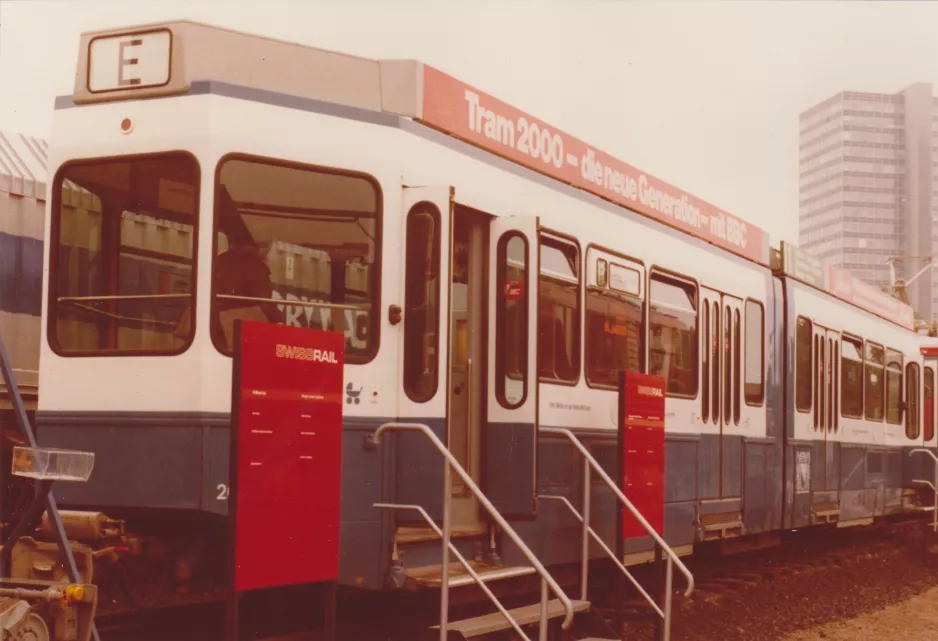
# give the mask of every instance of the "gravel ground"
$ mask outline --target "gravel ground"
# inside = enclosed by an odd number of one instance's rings
[[[852,641],[858,639],[873,639],[885,641],[902,640],[930,641],[938,640],[938,588],[933,588],[901,603],[842,622],[833,623],[784,636],[784,641],[813,641],[820,639],[831,641]]]
[[[672,627],[672,639],[679,641],[687,640],[752,641],[756,640],[803,641],[818,639],[938,640],[938,561],[924,563],[920,543],[874,555],[864,555],[841,566],[816,567],[721,594],[704,592],[689,599],[679,598]]]

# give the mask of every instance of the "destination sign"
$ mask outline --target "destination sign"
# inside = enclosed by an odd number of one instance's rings
[[[429,66],[423,64],[423,122],[527,167],[626,207],[761,264],[768,265],[768,236],[763,230],[688,193],[607,154],[552,126]]]
[[[823,290],[827,288],[825,274],[822,262],[789,243],[782,241],[781,246],[784,274]]]

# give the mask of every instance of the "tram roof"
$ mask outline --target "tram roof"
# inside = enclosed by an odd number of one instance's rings
[[[764,230],[620,160],[492,96],[474,88],[434,68],[414,60],[373,60],[190,21],[174,21],[82,33],[73,100],[77,104],[190,93],[195,82],[221,82],[410,118],[528,168],[632,210],[760,264],[769,265],[769,236]]]

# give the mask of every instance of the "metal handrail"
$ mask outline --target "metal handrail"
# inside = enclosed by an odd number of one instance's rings
[[[423,433],[450,464],[444,466],[443,558],[442,570],[441,621],[441,641],[445,641],[447,629],[449,577],[449,556],[451,529],[451,471],[455,470],[457,474],[490,515],[515,544],[542,579],[541,600],[541,637],[546,640],[547,594],[548,585],[566,610],[562,628],[567,631],[572,624],[574,615],[573,604],[546,569],[520,537],[482,492],[453,455],[427,425],[418,423],[387,423],[380,426],[371,437],[373,443],[378,445],[382,433],[389,430],[418,431]]]
[[[593,529],[587,525],[585,529],[587,530],[589,535],[598,543],[620,570],[653,608],[659,616],[663,618],[665,614],[655,602],[654,600],[638,582],[616,555]],[[539,495],[538,499],[545,500],[555,500],[564,503],[568,508],[581,523],[585,523],[584,518],[566,497],[557,495]],[[581,600],[587,600],[586,583],[581,583]]]
[[[344,304],[330,303],[315,301],[291,300],[287,299],[223,294],[216,294],[216,298],[226,300],[249,302],[268,303],[290,306],[301,307],[320,308],[338,310],[349,310],[356,311],[365,309],[370,305],[364,304]]]
[[[628,499],[624,493],[602,468],[596,460],[569,429],[561,428],[550,428],[540,427],[539,432],[543,434],[552,434],[566,437],[582,455],[588,464],[613,491],[619,500],[659,546],[662,550],[674,563],[685,577],[688,583],[688,587],[684,594],[689,597],[694,588],[694,577],[676,554],[660,536]],[[589,483],[584,489],[584,497],[585,503],[589,503]],[[584,506],[584,512],[588,515],[588,510]],[[586,479],[590,478],[587,472]]]
[[[450,546],[451,551],[481,589],[518,634],[526,641],[531,639],[526,635],[517,622],[492,592],[453,543],[451,541]],[[376,503],[373,507],[381,509],[392,509],[409,510],[418,512],[441,539],[444,534],[421,506],[415,505]]]
[[[926,453],[932,458],[935,463],[935,483],[925,480],[915,480],[912,482],[927,484],[934,490],[934,494],[933,531],[938,532],[938,457],[932,450],[925,448],[917,448],[909,451],[909,456],[916,453]]]

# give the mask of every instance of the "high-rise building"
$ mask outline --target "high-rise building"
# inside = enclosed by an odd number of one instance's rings
[[[841,92],[806,110],[800,117],[800,247],[827,264],[849,269],[856,276],[877,287],[888,288],[891,284],[888,260],[897,257],[897,277],[912,278],[925,264],[925,258],[934,257],[934,264],[908,288],[909,301],[920,316],[929,321],[938,319],[938,98],[934,97],[931,83],[917,83],[896,94]]]

